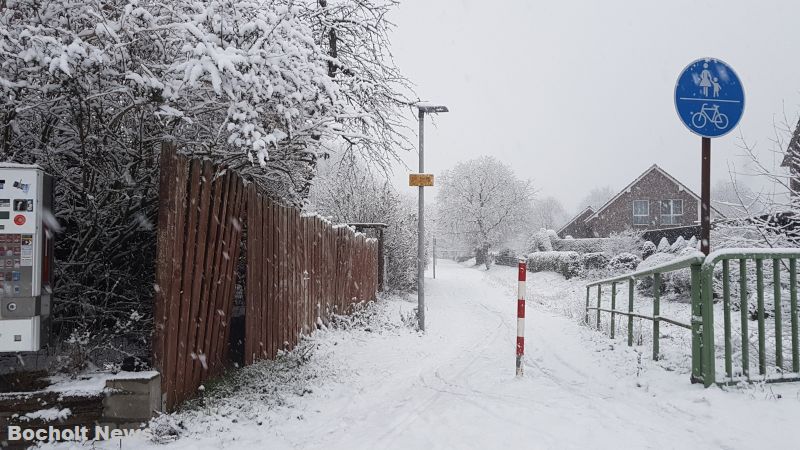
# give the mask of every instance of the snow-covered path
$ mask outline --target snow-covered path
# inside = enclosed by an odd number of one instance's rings
[[[489,272],[441,260],[435,280],[427,279],[428,331],[424,336],[411,332],[323,332],[314,337],[324,344],[325,360],[337,367],[335,375],[321,378],[312,388],[313,393],[292,399],[289,405],[267,410],[263,427],[247,416],[225,415],[224,425],[208,422],[188,425],[189,434],[168,445],[172,448],[301,448],[306,449],[571,448],[759,448],[797,446],[795,426],[800,416],[800,389],[795,385],[758,387],[728,392],[691,385],[686,375],[670,372],[648,360],[648,348],[627,348],[621,340],[614,341],[529,302],[527,311],[526,362],[524,378],[514,377],[515,293],[516,285],[514,268],[495,267]],[[529,299],[540,293],[559,295],[551,277],[534,274],[529,284]],[[154,444],[139,436],[122,444],[125,449]],[[409,308],[410,304],[395,300],[398,307]]]

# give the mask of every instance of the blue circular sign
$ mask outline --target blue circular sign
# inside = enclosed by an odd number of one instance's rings
[[[690,131],[703,137],[713,138],[722,136],[734,129],[742,117],[745,101],[744,90],[739,78],[733,69],[721,60],[710,58],[703,58],[695,61],[688,65],[679,76],[675,89],[675,105],[677,113],[684,124]]]

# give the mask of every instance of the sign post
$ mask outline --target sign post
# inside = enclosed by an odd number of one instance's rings
[[[526,260],[520,259],[518,263],[518,283],[517,316],[516,360],[516,376],[522,376],[524,371],[523,363],[524,351],[524,341],[525,309],[526,305],[525,301],[526,293]]]
[[[730,132],[739,122],[743,113],[745,100],[743,87],[739,78],[733,69],[721,60],[710,58],[702,58],[691,63],[680,74],[676,84],[674,98],[677,113],[684,125],[692,132],[701,136],[702,163],[701,168],[701,251],[707,255],[710,251],[710,216],[711,212],[710,197],[711,138],[721,137]]]
[[[425,264],[424,243],[424,188],[427,186],[433,186],[433,175],[424,173],[424,120],[425,114],[450,112],[446,106],[438,105],[432,105],[425,103],[417,103],[418,113],[419,135],[419,173],[410,175],[409,180],[409,185],[418,187],[418,218],[417,277],[417,287],[418,305],[417,310],[418,326],[420,331],[425,331],[425,307],[424,284],[424,268]]]

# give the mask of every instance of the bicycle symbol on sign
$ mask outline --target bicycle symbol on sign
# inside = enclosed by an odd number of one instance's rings
[[[719,105],[710,105],[704,102],[700,111],[694,113],[691,120],[693,126],[699,129],[705,127],[709,121],[721,130],[726,129],[729,123],[728,118],[725,114],[719,112]]]

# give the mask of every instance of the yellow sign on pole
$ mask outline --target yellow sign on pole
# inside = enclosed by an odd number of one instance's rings
[[[434,174],[418,173],[413,173],[409,175],[409,185],[417,187],[430,187],[434,186]]]

